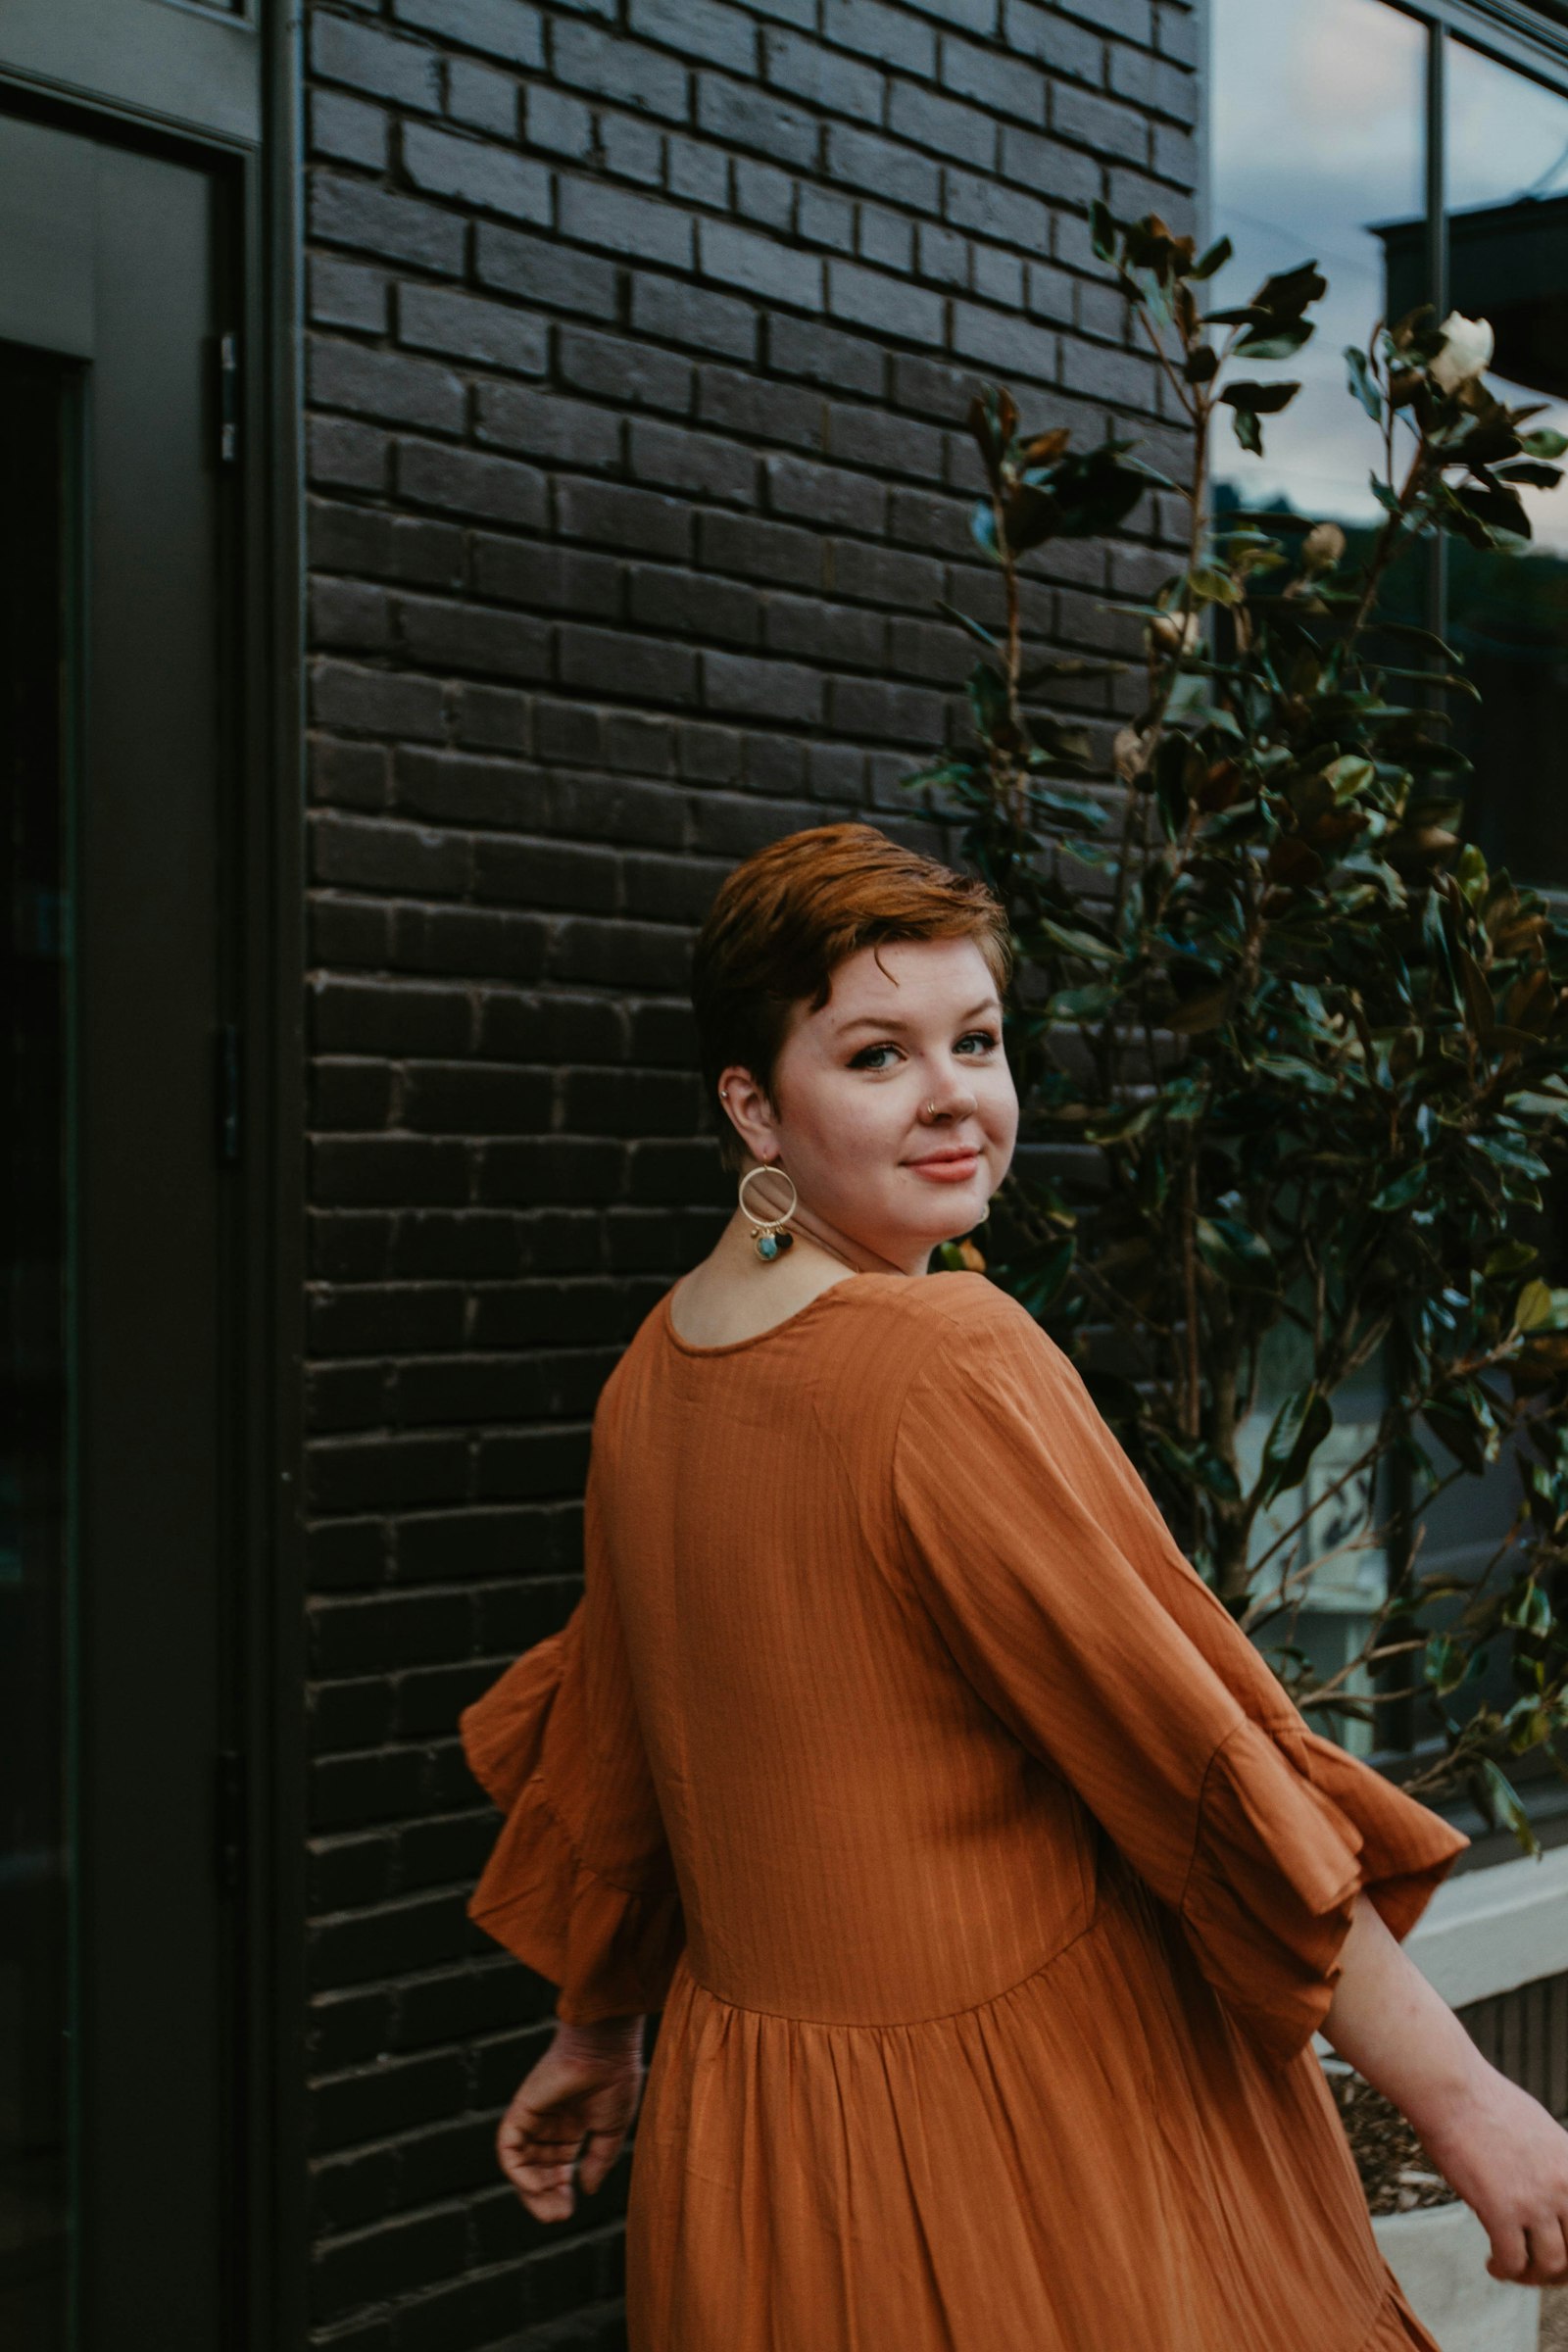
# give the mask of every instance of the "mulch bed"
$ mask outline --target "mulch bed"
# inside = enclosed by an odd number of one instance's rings
[[[1454,2202],[1455,2192],[1440,2173],[1410,2123],[1391,2102],[1343,2062],[1325,2062],[1325,2077],[1336,2100],[1371,2213],[1379,2215]]]

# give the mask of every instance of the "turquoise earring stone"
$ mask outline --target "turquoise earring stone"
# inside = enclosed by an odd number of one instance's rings
[[[776,1258],[793,1244],[793,1236],[787,1232],[779,1233],[765,1233],[757,1237],[756,1246],[758,1254],[764,1259],[771,1260]]]

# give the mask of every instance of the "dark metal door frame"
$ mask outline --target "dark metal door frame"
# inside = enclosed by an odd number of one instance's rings
[[[244,1404],[228,1434],[235,1544],[244,1771],[237,1793],[248,1991],[234,2111],[247,2146],[242,2231],[247,2352],[304,2341],[304,1582],[297,1521],[301,1428],[303,1153],[303,679],[298,107],[301,0],[257,0],[228,16],[149,0],[14,0],[0,18],[0,107],[61,127],[202,164],[227,180],[240,309],[237,600],[231,692],[241,783],[232,859],[245,889],[230,890],[225,918],[237,925],[235,1098],[243,1140],[227,1308],[237,1327]]]

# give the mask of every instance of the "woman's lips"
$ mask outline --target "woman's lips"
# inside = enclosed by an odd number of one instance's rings
[[[981,1155],[977,1150],[960,1155],[919,1160],[908,1163],[917,1174],[933,1181],[955,1183],[963,1181],[972,1176],[979,1164]]]

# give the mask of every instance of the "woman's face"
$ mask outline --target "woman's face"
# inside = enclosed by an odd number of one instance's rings
[[[725,1072],[731,1109],[758,1159],[777,1157],[794,1181],[803,1209],[898,1263],[923,1262],[923,1252],[975,1227],[1010,1165],[1020,1109],[1002,1041],[1002,1008],[988,964],[973,939],[887,943],[856,953],[834,971],[829,1002],[818,1011],[798,1014],[776,1063],[776,1104],[753,1090],[737,1095],[738,1071]]]

